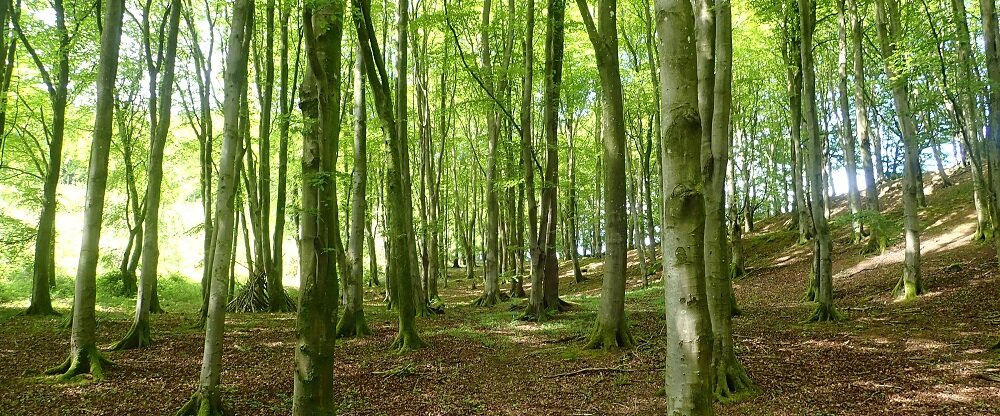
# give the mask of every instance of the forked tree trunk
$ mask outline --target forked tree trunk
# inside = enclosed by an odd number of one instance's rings
[[[105,6],[104,24],[101,37],[96,86],[97,92],[93,138],[91,149],[82,239],[76,279],[71,339],[69,356],[60,366],[47,370],[46,374],[57,374],[61,380],[68,380],[78,375],[90,373],[94,379],[103,379],[103,366],[108,362],[100,353],[96,345],[96,280],[105,197],[107,185],[109,153],[113,131],[114,87],[117,74],[124,8],[124,0],[106,0]]]
[[[162,62],[163,76],[158,87],[160,100],[157,121],[151,142],[147,180],[145,216],[145,227],[142,245],[142,265],[136,304],[135,316],[132,326],[124,338],[111,348],[115,350],[138,348],[143,348],[151,343],[149,316],[152,296],[157,275],[159,255],[158,238],[159,215],[163,168],[164,149],[170,126],[172,97],[180,17],[182,4],[180,0],[172,0],[169,6],[169,18],[164,62]]]
[[[223,107],[224,121],[222,152],[220,157],[219,172],[215,217],[217,225],[207,312],[205,341],[201,373],[197,390],[189,401],[178,411],[178,415],[214,416],[224,414],[220,388],[224,331],[227,299],[227,289],[231,265],[230,261],[233,250],[232,243],[235,229],[234,212],[235,195],[238,186],[236,164],[241,138],[240,126],[241,108],[240,99],[247,83],[248,53],[253,30],[253,15],[254,5],[252,0],[237,0],[233,6],[229,43],[224,76],[225,87]]]

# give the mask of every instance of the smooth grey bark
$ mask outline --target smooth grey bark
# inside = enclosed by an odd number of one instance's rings
[[[907,74],[898,72],[892,62],[898,52],[896,43],[902,36],[899,7],[895,0],[875,0],[878,35],[887,78],[891,80],[890,84],[895,109],[901,132],[904,150],[903,207],[904,232],[906,244],[902,276],[892,294],[901,299],[911,299],[923,293],[920,263],[920,229],[918,213],[918,188],[921,182],[918,175],[920,146],[916,131],[913,112],[910,106]]]
[[[113,133],[114,87],[117,74],[124,10],[124,0],[106,0],[104,24],[101,36],[96,85],[97,93],[93,138],[91,146],[82,240],[77,270],[69,357],[60,366],[47,370],[46,374],[59,375],[60,380],[68,380],[79,375],[89,373],[96,379],[103,378],[103,366],[107,361],[100,353],[96,345],[96,280],[105,197],[107,185],[109,153]]]
[[[790,146],[792,163],[793,213],[793,222],[798,228],[800,245],[813,238],[814,233],[809,206],[803,181],[803,161],[801,139],[802,109],[802,84],[801,37],[799,31],[795,1],[786,1],[782,3],[783,9],[782,30],[784,41],[782,55],[786,68],[786,87],[788,94],[790,117]]]
[[[980,7],[983,26],[984,49],[985,53],[989,91],[988,98],[988,104],[989,114],[987,120],[988,137],[984,138],[987,145],[986,155],[989,161],[991,188],[992,188],[994,213],[1000,204],[1000,162],[1000,121],[1000,28],[998,28],[998,19],[995,2],[987,0],[980,0]],[[994,244],[999,257],[1000,255],[1000,239],[994,235]],[[999,342],[993,349],[1000,348]],[[994,217],[994,226],[997,221]]]
[[[694,34],[694,19],[691,3],[686,0],[654,0],[660,65],[661,127],[660,135],[662,156],[663,206],[661,235],[665,306],[667,327],[666,334],[667,354],[665,372],[665,394],[667,398],[667,415],[714,415],[711,372],[713,339],[706,295],[704,259],[705,206],[700,165],[702,132],[698,104],[698,80]]]
[[[237,155],[240,151],[241,134],[240,130],[241,106],[240,98],[246,87],[249,49],[253,30],[253,18],[254,2],[250,0],[236,0],[233,8],[224,76],[223,127],[223,140],[219,166],[219,176],[215,207],[216,233],[206,322],[205,327],[206,331],[202,364],[197,390],[189,401],[178,411],[177,415],[220,415],[224,413],[220,388],[223,345],[228,283],[231,267],[235,226],[234,216],[235,198],[238,186],[236,164]]]
[[[364,312],[364,286],[363,282],[364,266],[364,247],[367,213],[368,209],[366,200],[367,186],[367,115],[365,104],[364,61],[358,58],[354,66],[353,118],[354,132],[354,172],[352,176],[351,205],[348,246],[348,261],[350,268],[346,284],[346,301],[343,314],[337,326],[337,337],[363,337],[371,334]]]
[[[169,16],[166,46],[162,58],[163,77],[158,86],[160,99],[157,122],[152,136],[148,167],[145,214],[145,227],[142,244],[142,264],[134,320],[132,326],[124,338],[111,348],[117,350],[124,349],[143,348],[151,343],[149,316],[153,288],[157,277],[159,254],[159,213],[163,172],[163,164],[164,150],[170,126],[172,97],[181,8],[181,0],[171,0],[169,7]]]
[[[604,261],[604,272],[601,295],[601,302],[595,326],[589,337],[587,348],[623,349],[632,348],[635,342],[628,327],[624,309],[627,259],[626,163],[626,140],[624,102],[618,56],[617,0],[600,0],[596,10],[596,25],[585,0],[577,0],[578,5],[596,56],[602,95],[602,155],[606,185],[603,205],[607,246]]]
[[[732,138],[730,131],[732,104],[732,64],[733,48],[732,44],[731,1],[719,0],[714,7],[716,32],[715,37],[714,73],[712,90],[713,94],[712,132],[705,143],[706,135],[702,135],[702,170],[704,177],[705,220],[704,253],[707,299],[713,336],[712,356],[713,360],[713,393],[716,399],[722,402],[733,401],[753,390],[753,386],[745,370],[736,355],[731,322],[735,305],[731,277],[725,198],[727,168]]]
[[[811,282],[815,282],[815,297],[816,307],[808,320],[816,322],[839,320],[839,315],[833,307],[832,264],[832,239],[827,219],[826,190],[823,171],[825,165],[824,160],[823,141],[819,125],[817,105],[816,76],[814,61],[813,37],[816,23],[816,0],[798,0],[798,12],[801,41],[800,49],[802,73],[802,99],[804,119],[808,136],[809,162],[807,166],[810,190],[812,220],[815,232],[813,255],[815,265]]]

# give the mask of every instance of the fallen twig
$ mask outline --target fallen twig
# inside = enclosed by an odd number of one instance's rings
[[[543,376],[543,378],[556,378],[592,372],[633,372],[644,371],[663,370],[663,368],[642,370],[634,369],[628,369],[620,367],[595,367],[591,368],[584,368],[568,372],[553,375]]]
[[[977,378],[989,381],[998,382],[1000,382],[1000,374],[994,373],[978,373],[974,376]]]

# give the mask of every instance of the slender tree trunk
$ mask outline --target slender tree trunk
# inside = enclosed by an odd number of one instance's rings
[[[891,81],[892,96],[902,134],[902,139],[904,146],[904,170],[903,189],[904,231],[906,244],[903,274],[892,294],[902,299],[911,299],[923,293],[920,264],[920,247],[918,207],[918,187],[921,187],[918,175],[919,165],[919,141],[908,96],[908,76],[904,73],[898,73],[892,62],[897,53],[896,42],[903,37],[898,6],[895,0],[876,0],[877,25],[880,44],[886,64],[886,75]]]
[[[691,3],[685,0],[655,0],[654,5],[657,18],[656,25],[660,63],[661,128],[660,135],[662,154],[663,207],[661,235],[662,241],[664,290],[668,347],[665,371],[667,406],[667,414],[684,415],[713,415],[711,366],[713,338],[706,294],[704,257],[705,205],[700,167],[702,135],[698,104],[698,82],[694,19]]]
[[[810,190],[812,218],[815,231],[814,249],[813,254],[816,264],[814,280],[817,284],[815,296],[816,308],[808,320],[812,321],[829,321],[839,319],[839,315],[833,306],[832,267],[832,241],[826,215],[826,202],[823,169],[824,165],[823,138],[819,127],[816,90],[816,76],[813,55],[813,37],[816,21],[816,0],[798,0],[798,16],[801,39],[800,51],[803,77],[802,92],[804,116],[809,142],[809,163],[807,164]]]
[[[548,18],[546,23],[545,62],[544,66],[545,80],[545,89],[543,95],[543,129],[546,147],[546,155],[545,176],[542,187],[542,203],[541,216],[543,223],[541,229],[544,236],[544,296],[545,308],[549,311],[563,311],[568,305],[559,298],[558,262],[556,254],[556,228],[558,220],[558,125],[564,44],[565,0],[548,0]]]
[[[710,90],[713,94],[712,133],[707,136],[702,133],[701,156],[704,185],[705,218],[704,231],[704,256],[706,291],[713,339],[712,355],[713,371],[712,379],[714,396],[721,402],[733,400],[753,389],[746,372],[735,353],[731,319],[734,305],[730,268],[729,247],[727,243],[725,190],[727,169],[731,137],[730,133],[732,92],[732,39],[731,4],[729,0],[720,0],[715,5],[715,27],[714,84]]]
[[[367,183],[367,116],[365,104],[364,61],[357,58],[354,67],[354,100],[353,104],[354,142],[354,162],[353,185],[351,193],[350,236],[348,240],[348,259],[350,266],[350,275],[347,280],[346,301],[343,315],[338,323],[337,330],[337,337],[358,337],[370,335],[371,331],[364,314],[363,253],[368,208],[366,203]]]
[[[851,214],[852,238],[855,242],[860,242],[862,235],[861,223],[859,215],[861,210],[861,199],[857,181],[856,143],[851,122],[850,111],[847,68],[848,64],[848,21],[845,0],[838,0],[838,44],[839,48],[838,67],[839,106],[841,123],[843,128],[842,144],[846,172],[848,181],[848,203]]]
[[[793,206],[799,233],[799,243],[803,244],[813,237],[813,226],[810,215],[810,207],[805,194],[805,187],[802,181],[803,173],[803,160],[801,144],[802,104],[802,80],[801,39],[794,10],[785,10],[782,28],[785,39],[785,44],[782,50],[783,59],[786,65],[786,72],[790,117],[790,144],[792,163]],[[783,3],[784,10],[794,6],[795,1]]]
[[[215,216],[217,223],[213,260],[203,359],[198,388],[192,398],[179,410],[178,415],[219,415],[224,414],[220,389],[224,329],[227,299],[226,294],[231,266],[230,261],[235,227],[234,218],[234,206],[236,191],[238,186],[236,166],[236,160],[240,144],[240,98],[247,82],[247,73],[249,49],[252,34],[254,5],[252,0],[237,0],[233,6],[228,53],[226,57],[225,88],[223,107],[224,121],[224,132],[220,164]]]
[[[163,175],[163,161],[165,144],[170,127],[172,97],[181,8],[182,4],[180,0],[171,0],[169,7],[169,18],[165,52],[162,56],[166,59],[162,62],[163,76],[158,87],[161,101],[158,105],[159,116],[151,142],[147,180],[145,216],[145,229],[142,244],[142,266],[134,320],[132,326],[124,338],[113,346],[114,350],[142,348],[151,344],[149,316],[153,290],[157,275],[159,255],[158,233],[161,190]]]
[[[532,125],[533,70],[534,60],[533,46],[535,17],[535,0],[527,0],[525,31],[525,38],[522,47],[523,57],[522,97],[521,95],[519,120],[520,124],[520,152],[525,184],[524,191],[527,210],[527,248],[530,260],[531,290],[527,309],[522,319],[543,321],[548,317],[544,307],[544,296],[543,285],[544,277],[543,246],[544,218],[540,228],[539,222],[538,205],[536,198],[534,175],[536,162],[533,146]]]
[[[991,189],[993,196],[994,213],[996,213],[996,207],[1000,207],[1000,165],[1000,130],[1000,28],[998,28],[998,19],[995,2],[981,0],[980,5],[983,27],[983,33],[989,91],[988,96],[988,108],[987,129],[988,135],[985,139],[987,160],[989,161]],[[999,258],[1000,256],[1000,238],[994,238],[994,242]],[[1000,348],[999,342],[993,349]],[[996,224],[996,217],[993,222]]]
[[[272,239],[273,245],[271,252],[272,256],[267,277],[268,308],[272,312],[284,312],[294,310],[295,306],[284,291],[283,282],[284,265],[283,248],[286,206],[288,150],[289,142],[289,130],[291,111],[291,99],[289,91],[294,85],[289,78],[289,32],[290,6],[282,0],[280,16],[280,57],[281,65],[279,71],[279,110],[278,123],[279,135],[277,191],[275,209],[275,222]],[[294,72],[298,72],[298,48],[296,48]],[[283,302],[275,301],[283,298]]]

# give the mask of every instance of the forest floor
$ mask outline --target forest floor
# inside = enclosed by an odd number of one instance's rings
[[[950,187],[928,186],[928,208],[923,209],[923,273],[928,293],[915,301],[896,303],[888,295],[901,274],[902,244],[898,236],[881,256],[862,256],[849,241],[849,226],[843,218],[835,219],[835,306],[849,319],[833,324],[802,324],[812,307],[801,301],[810,264],[809,247],[796,244],[797,233],[787,230],[788,216],[763,221],[746,239],[749,275],[735,283],[735,293],[744,314],[733,321],[739,356],[758,392],[739,403],[716,406],[721,415],[1000,415],[1000,382],[989,379],[1000,366],[1000,356],[988,350],[1000,334],[1000,284],[993,247],[969,242],[975,227],[969,182]],[[442,294],[446,313],[419,319],[420,333],[430,347],[402,355],[386,351],[397,327],[393,312],[385,310],[380,287],[369,288],[366,311],[374,336],[337,343],[336,392],[342,415],[629,415],[664,414],[662,366],[665,358],[662,285],[655,279],[644,289],[633,258],[626,306],[637,348],[620,354],[583,349],[600,300],[601,260],[584,259],[586,282],[576,283],[566,264],[559,290],[576,307],[542,324],[517,321],[516,299],[489,309],[468,305],[479,294],[456,268]],[[70,330],[61,328],[59,318],[24,318],[9,304],[0,310],[0,415],[169,415],[181,406],[194,390],[202,355],[202,331],[191,328],[197,311],[196,285],[192,304],[166,304],[170,313],[153,317],[155,344],[147,350],[106,353],[114,362],[103,381],[57,384],[38,374],[65,359]],[[228,408],[237,415],[288,414],[291,404],[295,314],[230,314],[227,319],[222,385]],[[98,339],[106,346],[126,332],[131,319],[128,301],[102,301],[99,307]],[[887,206],[887,217],[899,232],[900,206]],[[898,189],[885,188],[883,201],[898,200]]]

